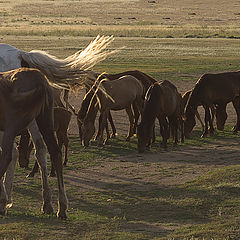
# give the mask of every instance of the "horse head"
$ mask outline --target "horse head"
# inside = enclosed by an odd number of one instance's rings
[[[144,127],[141,123],[137,126],[137,130],[138,146],[137,144],[138,151],[139,153],[143,153],[148,145],[149,145],[152,137],[152,131],[148,131],[148,128]]]
[[[184,135],[187,139],[188,138],[192,130],[196,124],[195,118],[196,108],[192,106],[188,105],[186,108],[185,115],[183,119],[184,119]]]
[[[220,130],[224,130],[224,126],[228,115],[227,116],[226,107],[222,107],[218,105],[216,107],[216,121],[217,129]]]

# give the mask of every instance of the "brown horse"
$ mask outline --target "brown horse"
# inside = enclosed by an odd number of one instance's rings
[[[96,73],[92,72],[91,73],[96,76],[95,77],[95,78],[99,77],[99,81],[105,78],[109,80],[115,80],[121,77],[128,75],[130,75],[134,77],[139,80],[142,84],[144,88],[144,95],[149,87],[156,82],[157,82],[155,79],[148,75],[140,71],[136,70],[131,70],[133,71],[127,71],[115,74],[105,74],[107,73],[100,75]],[[85,99],[82,104],[77,116],[79,131],[80,140],[82,141],[82,126],[85,116],[86,118],[86,114],[88,107],[87,102],[89,103],[90,100]],[[133,104],[134,118],[135,118],[134,133],[136,133],[136,125],[138,121],[140,114],[136,106],[134,105]],[[111,136],[114,137],[116,134],[116,129],[112,119],[111,113],[109,113],[108,118],[109,122],[111,126],[112,130]],[[91,99],[91,95],[89,93],[88,98]],[[95,114],[97,114],[97,109],[95,109]],[[97,135],[98,137],[99,135],[99,129]],[[99,119],[99,122],[101,122],[101,119]],[[109,134],[107,131],[107,135],[109,136]],[[94,118],[93,114],[91,117]],[[87,97],[85,94],[85,98]],[[98,104],[96,107],[97,108]]]
[[[196,123],[194,117],[198,106],[202,105],[205,110],[205,127],[202,137],[206,137],[209,132],[208,127],[208,122],[210,127],[210,134],[214,134],[214,130],[209,108],[213,105],[217,105],[218,110],[216,110],[217,119],[218,118],[220,110],[225,108],[225,105],[230,102],[234,103],[237,114],[237,120],[236,129],[239,129],[240,123],[240,112],[239,105],[237,99],[240,94],[240,72],[239,71],[235,72],[228,72],[213,74],[205,74],[199,79],[194,88],[187,104],[185,111],[185,115],[184,130],[185,136],[189,135]]]
[[[192,93],[192,89],[187,91],[182,95],[182,104],[184,110],[186,106],[191,93]],[[214,121],[214,117],[216,114],[216,106],[214,105],[210,108],[211,112],[212,121]],[[204,123],[203,123],[199,113],[197,109],[196,111],[196,117],[199,121],[202,127],[203,132],[204,130]],[[223,114],[219,114],[218,118],[220,122],[222,120]]]
[[[182,100],[181,96],[178,92],[176,87],[168,81],[164,81],[159,83],[156,83],[148,89],[145,99],[144,107],[142,116],[142,120],[137,128],[138,146],[138,152],[143,153],[147,145],[149,147],[152,138],[153,130],[154,123],[156,118],[159,120],[160,130],[163,139],[162,144],[166,149],[167,145],[167,140],[169,137],[169,125],[173,130],[175,144],[178,140],[177,132],[182,116],[182,108],[181,104]]]
[[[88,144],[94,133],[95,128],[94,127],[95,117],[92,117],[94,112],[96,111],[96,105],[97,103],[100,111],[100,117],[101,121],[99,124],[99,136],[98,143],[103,145],[103,132],[107,125],[107,118],[109,114],[110,110],[118,111],[119,110],[126,109],[128,116],[130,124],[127,139],[128,141],[134,133],[134,116],[131,105],[135,105],[141,114],[141,110],[142,112],[143,96],[144,90],[142,84],[133,76],[128,75],[112,81],[106,80],[101,80],[99,84],[103,87],[107,95],[103,93],[100,89],[96,90],[96,97],[92,98],[92,102],[88,106],[88,111],[84,120],[83,127],[83,140],[86,144],[87,142]],[[108,135],[106,141],[109,139]]]
[[[7,182],[5,178],[4,186],[2,180],[0,184],[0,213],[5,215],[8,202],[11,205],[11,196],[13,173],[15,164],[12,160],[12,154],[14,139],[23,129],[30,128],[31,130],[32,137],[35,138],[34,131],[40,131],[49,151],[51,160],[56,170],[57,174],[59,193],[59,209],[57,215],[61,218],[66,218],[67,200],[64,188],[62,168],[62,160],[61,153],[54,134],[53,121],[53,102],[52,91],[48,81],[44,75],[39,70],[23,68],[0,74],[0,110],[1,114],[0,121],[0,130],[4,131],[2,138],[2,155],[0,161],[0,180],[7,171],[8,178]],[[46,164],[45,160],[38,159],[41,167],[41,172],[43,187],[43,205],[42,209],[44,213],[53,213],[53,209],[51,203],[51,194],[47,179]],[[36,120],[37,126],[35,124],[33,120]]]
[[[227,104],[223,104],[219,105],[216,105],[216,121],[217,129],[220,130],[224,130],[224,126],[228,115],[226,110]],[[236,97],[232,102],[234,108],[238,116],[239,114],[240,116],[239,110],[240,112],[240,98],[238,97]],[[233,128],[233,132],[236,133],[240,130],[240,126],[237,122]]]

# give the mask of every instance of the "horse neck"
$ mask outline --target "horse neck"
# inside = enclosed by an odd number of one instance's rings
[[[192,91],[187,102],[186,107],[185,114],[187,119],[188,118],[193,118],[195,115],[195,111],[196,113],[197,108],[200,104],[201,100],[201,97],[200,88],[198,84],[197,83],[195,87]]]
[[[145,126],[149,126],[149,127],[153,125],[156,117],[156,109],[155,105],[157,102],[156,96],[153,90],[153,87],[151,87],[146,94],[146,98],[144,103],[144,107],[143,111],[141,124],[144,124]]]
[[[84,119],[89,114],[90,117],[92,113],[92,109],[96,104],[96,98],[95,96],[92,100],[93,94],[93,92],[91,91],[87,93],[84,98],[82,102],[81,107],[78,113],[78,118],[80,119]],[[90,110],[90,114],[89,112]]]

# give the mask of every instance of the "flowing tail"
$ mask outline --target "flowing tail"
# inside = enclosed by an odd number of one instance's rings
[[[30,66],[28,67],[36,68],[43,72],[48,78],[51,82],[64,87],[69,86],[76,86],[74,85],[82,86],[86,80],[86,71],[93,67],[94,65],[103,60],[110,55],[116,52],[118,50],[108,51],[105,50],[112,42],[114,40],[113,36],[97,36],[84,50],[76,52],[76,53],[64,59],[59,59],[43,51],[35,50],[29,51],[31,52],[20,51],[20,57]]]

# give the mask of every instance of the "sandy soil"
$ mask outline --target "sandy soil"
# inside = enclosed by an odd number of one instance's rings
[[[120,187],[124,191],[152,191],[163,187],[174,186],[185,183],[205,174],[210,171],[230,165],[239,164],[239,140],[236,138],[232,139],[215,141],[207,145],[197,146],[176,146],[178,147],[169,146],[167,151],[163,151],[159,154],[150,153],[142,154],[137,153],[130,155],[102,161],[100,159],[98,166],[86,168],[81,170],[81,175],[79,172],[71,171],[65,176],[65,180],[69,185],[78,187],[78,191],[103,191],[109,188],[109,184]],[[142,231],[159,236],[167,232],[179,227],[179,225],[173,226],[165,226],[154,223],[150,224],[146,224],[138,222],[128,222],[123,224],[122,229],[125,231],[137,232]],[[124,111],[112,113],[118,134],[126,134],[128,126],[127,116]],[[181,93],[193,87],[193,82],[179,81],[175,83]],[[228,119],[227,124],[234,124],[235,120],[235,113],[230,103],[227,112],[228,110]],[[72,95],[70,100],[77,109],[79,108],[82,96],[76,97]],[[77,134],[75,117],[73,117],[70,128],[70,134]],[[112,209],[114,214],[121,215],[122,209]]]

